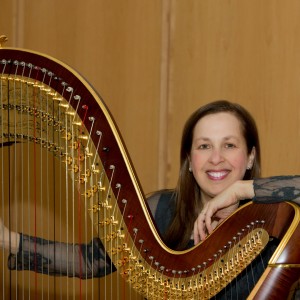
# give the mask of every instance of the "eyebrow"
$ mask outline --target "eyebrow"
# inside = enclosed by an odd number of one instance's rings
[[[238,139],[236,140],[240,139],[236,136],[230,135],[231,136],[227,136],[223,138],[223,140]],[[196,141],[200,140],[207,141],[211,140],[211,138],[205,137],[198,137],[200,138],[195,138],[195,142]]]

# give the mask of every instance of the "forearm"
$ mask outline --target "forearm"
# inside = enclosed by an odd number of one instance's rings
[[[255,194],[253,201],[259,203],[273,203],[285,201],[292,201],[296,203],[300,204],[300,176],[274,176],[274,177],[255,179],[253,184],[254,188]]]
[[[70,244],[50,241],[39,238],[30,237],[26,235],[20,234],[20,246],[17,254],[11,254],[9,258],[8,265],[10,269],[21,270],[29,270],[44,274],[61,276],[78,277],[83,278],[100,277],[115,270],[108,257],[105,257],[105,252],[99,239],[94,239],[88,244],[79,245],[77,244]]]

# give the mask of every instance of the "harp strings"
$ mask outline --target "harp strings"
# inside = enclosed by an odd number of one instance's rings
[[[50,205],[55,206],[58,198],[59,223],[53,222],[54,239],[62,240],[66,239],[66,244],[71,244],[83,242],[87,243],[87,236],[90,232],[91,226],[86,225],[90,221],[87,214],[90,197],[89,193],[85,193],[88,189],[88,185],[93,185],[93,196],[97,195],[98,182],[101,182],[99,168],[99,161],[95,151],[92,158],[88,149],[89,141],[85,145],[85,140],[88,135],[82,125],[78,131],[78,123],[82,124],[62,98],[56,99],[50,95],[49,88],[45,82],[37,83],[26,77],[20,78],[16,75],[10,77],[2,74],[1,83],[1,134],[2,146],[6,143],[12,144],[7,153],[1,146],[1,175],[3,179],[8,175],[4,172],[12,170],[4,165],[5,161],[11,162],[13,169],[13,176],[12,181],[16,184],[2,182],[1,201],[2,211],[1,215],[4,222],[9,222],[9,228],[27,233],[32,236],[50,236],[51,212],[57,208]],[[75,252],[71,250],[73,256],[66,259],[72,266],[67,265],[67,276],[72,277],[75,269]],[[17,282],[21,276],[25,282],[25,272],[15,272],[16,285],[24,286],[23,293],[28,290],[29,294],[32,289],[25,288],[24,284]],[[71,294],[75,294],[78,288],[77,279],[67,280],[67,293],[69,293],[69,282],[73,281]],[[10,207],[9,217],[4,216],[4,212],[7,205],[14,208],[12,212]],[[5,277],[4,272],[2,277],[3,295],[5,292]],[[72,93],[66,88],[64,92],[69,93],[68,102],[72,100]],[[82,278],[85,272],[82,264],[79,271]],[[72,223],[70,231],[68,226],[64,225],[63,219],[67,220],[66,224]],[[44,287],[44,280],[49,277],[39,277]],[[7,197],[7,193],[12,189],[13,196]],[[91,160],[92,160],[93,177],[90,170]],[[55,127],[55,122],[64,124]],[[2,259],[5,262],[5,255],[3,250]],[[66,287],[61,283],[60,291]],[[45,284],[50,292],[49,282]],[[35,289],[38,284],[36,276],[35,283]],[[90,176],[92,178],[90,182],[86,179]],[[80,234],[83,227],[83,238]],[[82,204],[82,194],[85,198]],[[44,207],[44,211],[39,208]],[[80,294],[82,293],[80,285]],[[62,232],[66,229],[66,233]]]
[[[63,89],[60,95],[49,86],[54,79],[52,72],[40,68],[34,77],[30,74],[37,68],[30,64],[16,63],[15,75],[6,74],[4,70],[1,82],[1,87],[5,86],[4,94],[9,95],[2,106],[2,115],[7,114],[3,128],[7,128],[2,133],[2,143],[14,143],[11,147],[22,158],[17,162],[16,158],[12,160],[15,165],[14,173],[21,173],[21,180],[14,180],[23,195],[24,199],[20,202],[19,196],[14,198],[18,202],[13,205],[17,208],[9,218],[9,222],[20,219],[22,224],[8,226],[12,229],[35,236],[67,242],[67,277],[73,277],[65,281],[55,279],[53,283],[49,276],[26,276],[24,272],[12,272],[16,278],[14,285],[21,285],[24,289],[24,293],[39,295],[39,286],[43,286],[43,295],[48,289],[48,297],[51,297],[53,284],[61,287],[56,289],[54,293],[66,293],[67,297],[79,293],[82,297],[82,281],[74,278],[74,271],[78,267],[74,262],[79,260],[79,277],[85,277],[85,266],[75,255],[75,243],[88,242],[87,235],[91,238],[91,224],[87,212],[90,212],[93,226],[98,227],[99,236],[104,243],[110,254],[115,253],[117,261],[124,269],[127,274],[126,266],[129,260],[126,253],[134,253],[139,256],[132,244],[130,236],[126,227],[116,202],[121,200],[124,205],[124,215],[127,207],[126,199],[118,199],[122,188],[121,182],[112,188],[112,182],[117,171],[111,164],[108,174],[104,171],[105,153],[110,150],[101,144],[103,133],[97,132],[99,139],[96,149],[90,138],[94,129],[94,119],[90,117],[91,126],[89,133],[83,125],[83,121],[79,116],[80,110],[84,110],[80,97],[73,88],[62,81]],[[119,298],[121,289],[115,287],[112,276],[105,276],[105,284],[99,289],[103,289],[106,297],[110,298],[114,288]],[[128,286],[117,277],[117,285],[122,286],[124,295]],[[112,260],[109,264],[106,260],[107,273],[111,273],[114,267]],[[21,276],[25,277],[23,282],[28,281],[31,287],[27,288],[25,284],[17,282]],[[85,281],[85,290],[94,290],[94,286]],[[43,75],[42,81],[36,80],[38,73]],[[21,76],[17,74],[19,66],[23,68]],[[99,157],[98,152],[103,152],[104,162]],[[60,254],[60,244],[54,251]],[[46,274],[51,274],[50,266],[47,267]],[[56,256],[59,263],[63,263],[58,254]],[[49,252],[53,245],[48,241]],[[20,213],[20,207],[24,207],[24,211]],[[76,102],[75,106],[71,104],[72,100]],[[134,272],[140,272],[136,266]],[[22,264],[27,264],[24,257]],[[105,291],[109,285],[111,290]],[[23,215],[18,219],[17,214]],[[4,195],[1,200],[6,201]],[[18,163],[22,168],[16,167]],[[130,272],[134,271],[131,266]]]

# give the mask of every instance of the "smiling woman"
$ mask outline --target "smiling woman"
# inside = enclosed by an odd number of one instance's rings
[[[202,187],[202,203],[206,203],[235,181],[243,178],[247,169],[251,170],[255,157],[255,148],[254,145],[250,153],[247,148],[247,145],[240,122],[235,115],[225,112],[221,112],[212,115],[208,115],[199,120],[194,129],[194,133],[192,147],[190,157],[190,167],[199,186]]]
[[[249,113],[241,105],[227,101],[221,100],[204,105],[194,112],[186,122],[182,135],[180,159],[181,157],[179,179],[175,192],[177,205],[176,212],[166,236],[166,240],[171,247],[177,249],[184,249],[189,242],[197,212],[200,212],[204,204],[236,180],[249,179],[256,177],[260,177],[260,146],[258,133],[255,121]],[[222,175],[218,180],[215,177]]]

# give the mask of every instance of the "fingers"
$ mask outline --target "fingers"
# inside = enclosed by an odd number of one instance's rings
[[[203,232],[202,225],[203,227],[203,222],[200,218],[200,215],[199,215],[194,224],[194,228],[193,233],[194,243],[195,245],[199,243],[203,238]]]
[[[194,229],[193,233],[194,241],[195,244],[198,244],[200,241],[205,239],[207,235],[207,231],[205,217],[206,219],[205,213],[203,210],[198,216],[194,224]]]
[[[208,203],[207,205],[205,205],[203,209],[198,216],[194,224],[194,228],[193,233],[194,243],[197,244],[202,240],[206,238],[208,234],[212,233],[213,229],[214,229],[212,225],[213,209],[209,207]]]
[[[213,230],[212,221],[213,214],[211,210],[208,210],[205,214],[205,224],[208,234],[212,233]]]
[[[198,218],[197,218],[194,224],[193,235],[194,243],[195,245],[199,243],[200,242],[200,238],[198,230],[197,222]]]

